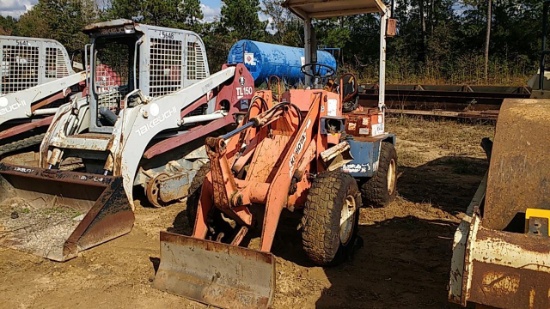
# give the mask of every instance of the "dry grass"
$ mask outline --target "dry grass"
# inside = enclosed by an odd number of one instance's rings
[[[409,166],[417,166],[442,156],[447,156],[485,158],[485,154],[479,145],[482,137],[494,137],[494,124],[490,123],[458,122],[456,120],[440,119],[428,119],[413,117],[402,116],[402,117],[391,118],[387,119],[387,129],[397,135],[398,142],[397,147],[400,160],[400,165]]]
[[[373,209],[368,211],[370,220],[363,220],[362,224],[371,224],[391,218],[409,216],[430,220],[450,220],[456,222],[465,210],[479,183],[488,166],[485,154],[479,144],[483,137],[494,137],[494,123],[459,122],[455,120],[441,119],[430,119],[402,116],[387,119],[386,125],[387,131],[397,134],[398,172],[400,176],[398,180],[398,199],[387,208],[381,209]]]

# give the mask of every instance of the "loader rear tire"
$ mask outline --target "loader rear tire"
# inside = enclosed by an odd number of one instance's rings
[[[207,174],[210,170],[210,163],[208,162],[201,166],[194,177],[188,190],[187,202],[187,206],[186,211],[189,224],[193,230],[196,217],[202,186]]]
[[[361,196],[355,179],[348,174],[341,171],[332,171],[319,174],[314,180],[307,196],[306,205],[304,209],[302,240],[303,247],[308,257],[316,264],[322,266],[334,265],[343,261],[346,255],[353,247],[356,238]]]
[[[365,204],[364,206],[385,207],[392,201],[395,199],[397,191],[396,185],[397,181],[397,154],[394,145],[388,142],[382,142],[379,159],[378,168],[373,177],[362,183],[361,188],[362,197]]]

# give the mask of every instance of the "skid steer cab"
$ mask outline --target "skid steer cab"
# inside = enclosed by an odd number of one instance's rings
[[[73,70],[69,56],[63,45],[54,40],[28,37],[0,36],[0,50],[2,61],[0,69],[0,157],[4,157],[8,154],[33,146],[39,145],[59,106],[71,101],[75,96],[80,96],[85,86],[86,72],[77,73]]]
[[[40,147],[39,165],[31,166],[18,166],[0,163],[0,228],[3,232],[0,244],[61,261],[74,257],[81,251],[129,232],[134,224],[134,191],[141,189],[150,205],[158,207],[169,205],[186,197],[191,181],[198,170],[208,159],[203,146],[205,137],[215,133],[214,137],[234,128],[247,111],[253,92],[253,79],[243,65],[223,66],[220,72],[210,75],[204,44],[198,35],[189,31],[144,25],[128,20],[115,20],[88,25],[83,31],[91,37],[91,44],[86,47],[87,89],[84,95],[58,109]]]

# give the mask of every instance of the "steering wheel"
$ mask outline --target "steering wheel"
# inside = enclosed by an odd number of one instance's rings
[[[305,74],[307,76],[314,77],[327,78],[332,76],[335,75],[335,69],[328,65],[317,63],[306,63],[308,64],[304,64],[301,68],[301,73]],[[321,69],[323,68],[327,70],[327,72],[323,75],[321,75]],[[310,71],[312,72],[314,73],[310,73]]]

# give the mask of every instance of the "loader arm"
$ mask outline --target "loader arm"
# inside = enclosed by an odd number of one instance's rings
[[[314,92],[311,96],[311,106],[307,115],[303,120],[300,127],[292,138],[289,149],[280,164],[267,193],[267,200],[265,206],[265,217],[262,228],[261,245],[260,251],[267,252],[271,251],[272,245],[282,209],[286,207],[287,201],[290,194],[289,190],[291,185],[292,178],[298,164],[306,153],[306,149],[313,139],[318,137],[318,131],[312,128],[319,125],[320,108],[322,100],[324,99],[323,92]],[[280,194],[283,192],[289,192],[286,194]],[[299,194],[298,192],[293,194]]]
[[[32,87],[28,89],[4,95],[0,97],[0,125],[10,120],[17,119],[28,118],[36,114],[43,115],[48,114],[52,115],[55,114],[55,109],[49,110],[49,109],[40,111],[34,108],[32,105],[58,93],[62,93],[63,97],[70,93],[70,87],[77,84],[84,82],[86,78],[86,72],[80,72],[52,81]]]
[[[291,125],[298,121],[289,109],[284,111],[276,106],[251,119],[249,123],[222,137],[207,139],[207,152],[211,161],[211,179],[212,185],[211,192],[214,192],[213,205],[203,205],[201,200],[193,237],[202,238],[206,237],[207,225],[206,218],[203,214],[214,205],[241,225],[251,226],[252,216],[248,207],[254,203],[266,204],[265,215],[262,226],[261,252],[270,252],[281,211],[287,204],[292,178],[308,146],[317,136],[313,127],[319,124],[320,107],[323,99],[322,91],[311,93],[309,111],[296,128]],[[230,137],[229,145],[237,145],[237,141],[240,137],[236,134],[248,128],[260,129],[255,139],[251,141],[251,146],[256,147],[248,169],[249,175],[254,174],[254,178],[247,176],[246,180],[237,179],[231,171],[232,159],[226,156],[226,152],[233,153],[232,148],[225,148],[224,139]],[[281,145],[276,142],[270,143],[268,147],[262,147],[263,140],[272,140],[264,130],[268,123],[278,127],[274,130],[289,130],[287,142]],[[241,239],[232,242],[238,246]],[[210,190],[202,192],[208,195]],[[279,149],[272,149],[278,145]],[[274,162],[268,163],[269,159]],[[241,234],[237,235],[242,238]]]
[[[214,204],[225,213],[240,223],[238,224],[249,226],[252,224],[252,215],[247,207],[253,203],[265,203],[265,195],[269,184],[265,183],[256,183],[252,185],[243,184],[242,180],[236,178],[233,174],[232,170],[233,160],[235,152],[232,150],[228,156],[225,139],[231,136],[235,136],[231,141],[229,145],[229,149],[233,150],[238,147],[239,143],[241,137],[236,135],[251,127],[258,128],[264,127],[284,116],[285,112],[279,105],[260,114],[253,118],[246,124],[225,136],[219,137],[208,137],[206,140],[206,152],[210,160],[211,170],[212,191],[215,192],[214,197]],[[204,238],[206,235],[205,225],[201,225],[201,229],[195,230],[197,237]],[[253,152],[249,151],[247,155],[241,156],[249,159]],[[251,142],[254,148],[257,143],[257,139]],[[259,137],[265,139],[265,133]]]

